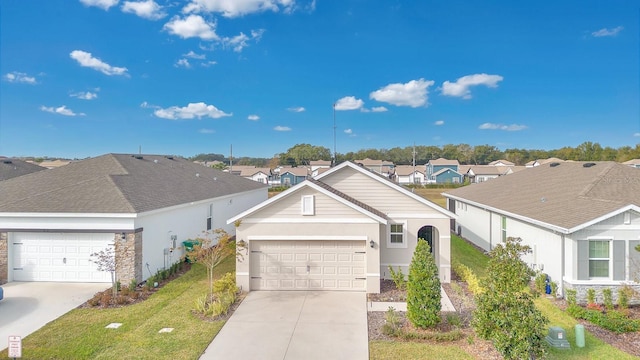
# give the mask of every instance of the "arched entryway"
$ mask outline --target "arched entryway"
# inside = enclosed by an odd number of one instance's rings
[[[438,239],[438,232],[436,228],[432,226],[428,225],[420,228],[418,232],[418,239],[422,239],[425,241],[427,241],[430,247],[431,254],[434,254],[436,244],[434,244],[434,239]]]

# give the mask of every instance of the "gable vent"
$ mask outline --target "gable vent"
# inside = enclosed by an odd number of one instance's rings
[[[589,168],[596,165],[596,163],[590,162],[589,163],[585,163],[584,162],[583,167],[588,168]]]
[[[558,162],[552,162],[551,164],[550,162],[550,167],[556,167],[560,165],[560,163]]]

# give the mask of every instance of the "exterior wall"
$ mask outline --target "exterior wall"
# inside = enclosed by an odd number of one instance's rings
[[[493,219],[490,213],[477,207],[465,203],[461,201],[455,200],[456,207],[455,212],[458,217],[456,221],[456,231],[461,236],[486,251],[490,251],[493,246],[500,238],[491,237],[493,225],[496,221],[495,216]],[[454,211],[452,208],[450,211]]]
[[[250,291],[250,253],[252,240],[324,240],[335,240],[352,236],[365,237],[367,245],[372,239],[375,243],[374,248],[367,246],[366,260],[367,264],[367,292],[374,293],[380,293],[380,275],[379,271],[380,257],[380,241],[381,226],[378,222],[364,223],[340,224],[340,226],[331,226],[321,223],[251,223],[249,217],[236,229],[237,241],[244,240],[248,245],[246,252],[236,263],[236,277],[237,285],[245,290]]]
[[[437,175],[436,174],[435,179],[434,179],[436,183],[461,183],[463,182],[462,177],[463,179],[463,176],[453,171],[446,171],[442,173]]]
[[[142,232],[136,232],[134,233],[126,234],[123,241],[120,233],[114,234],[116,265],[116,277],[122,286],[127,286],[133,279],[138,283],[142,282]]]
[[[579,304],[586,305],[587,303],[587,293],[588,289],[594,289],[596,296],[596,303],[600,304],[604,303],[602,290],[607,289],[607,288],[612,290],[612,299],[615,305],[618,300],[618,293],[623,285],[617,284],[576,284],[569,282],[564,282],[564,288],[576,290],[576,300]],[[640,299],[636,296],[632,296],[629,300],[629,304],[634,305],[640,305]],[[640,293],[640,284],[631,284],[630,287],[634,290],[636,294]]]
[[[213,204],[212,229],[222,228],[231,235],[235,235],[235,228],[233,224],[226,224],[226,220],[239,213],[267,199],[267,187],[253,191],[216,198],[186,206],[179,206],[142,214],[136,220],[134,229],[142,228],[144,230],[142,254],[143,274],[143,280],[154,274],[159,270],[168,268],[171,264],[179,260],[184,254],[182,242],[189,239],[205,236],[209,206]],[[173,234],[177,239],[174,244],[171,238]]]
[[[306,179],[306,177],[302,176],[297,176],[291,173],[287,172],[287,173],[281,175],[280,178],[280,184],[284,186],[285,185],[289,185],[293,186],[298,184]]]
[[[8,232],[0,232],[0,284],[5,284],[8,280],[8,271],[9,265],[8,261],[9,257],[8,252]]]
[[[35,231],[42,230],[82,230],[93,231],[97,230],[110,231],[119,231],[125,229],[133,229],[133,220],[136,214],[71,214],[67,213],[49,214],[28,214],[20,213],[12,214],[4,213],[0,215],[0,229],[5,230],[9,230],[14,229]]]

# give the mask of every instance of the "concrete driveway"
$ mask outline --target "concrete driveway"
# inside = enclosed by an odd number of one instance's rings
[[[0,351],[8,347],[8,336],[13,335],[21,336],[23,338],[90,299],[97,292],[102,291],[110,287],[111,283],[65,283],[43,282],[12,282],[1,286],[4,290],[4,299],[0,301]]]
[[[353,292],[305,291],[255,291],[249,293],[206,350],[200,359],[235,359],[288,360],[339,359],[362,360],[368,359],[368,338],[366,294]]]

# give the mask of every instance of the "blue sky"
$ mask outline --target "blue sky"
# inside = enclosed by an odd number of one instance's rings
[[[590,141],[613,147],[640,144],[640,6],[637,1],[547,1],[525,2],[497,1],[236,0],[138,1],[98,0],[3,0],[0,4],[0,155],[82,158],[107,153],[150,153],[192,156],[201,153],[228,153],[232,144],[235,156],[270,157],[302,142],[334,149],[333,111],[335,106],[337,152],[342,153],[363,149],[467,143],[472,145],[487,144],[500,148],[553,149]]]

